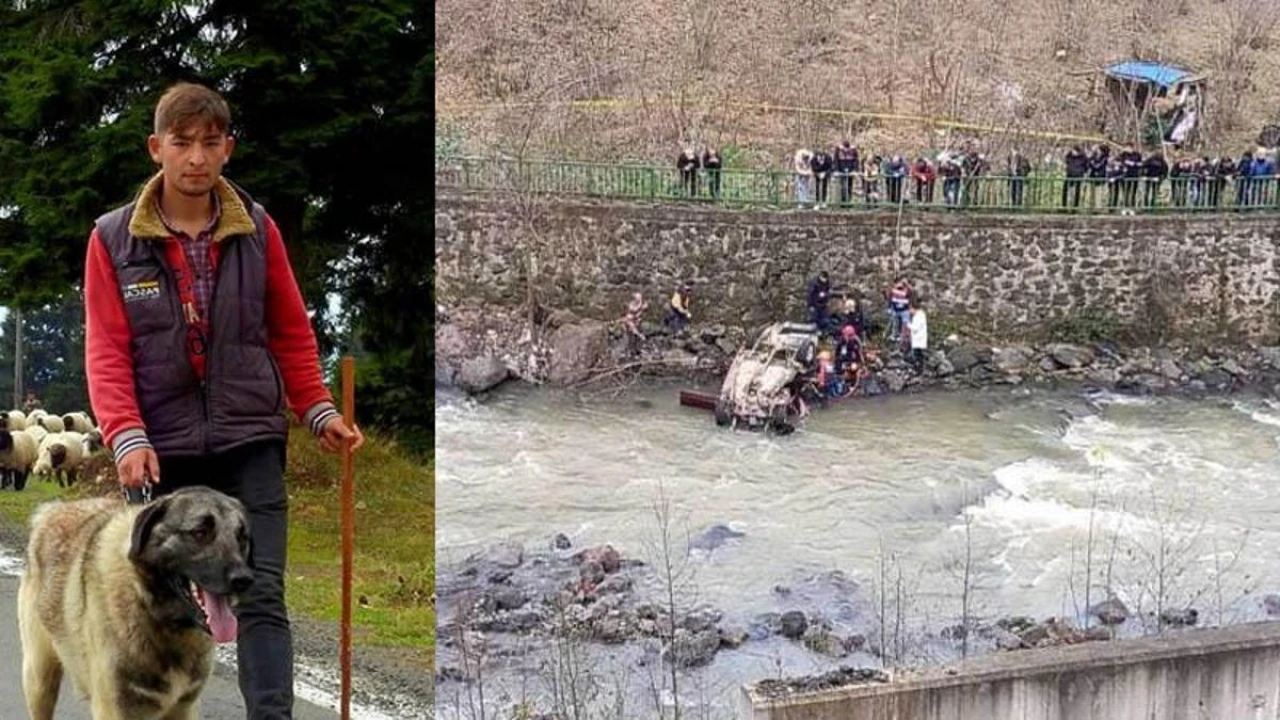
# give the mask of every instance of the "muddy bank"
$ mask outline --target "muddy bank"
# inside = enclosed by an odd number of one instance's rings
[[[391,717],[428,718],[434,705],[434,681],[431,667],[405,652],[389,648],[361,646],[357,640],[353,645],[352,662],[352,701],[359,705],[374,709]],[[336,623],[314,620],[294,614],[291,618],[297,677],[336,696],[340,693],[339,642],[339,629]],[[28,534],[27,527],[0,518],[0,544],[19,554],[25,551]],[[233,654],[229,658],[225,648],[219,655],[223,662],[214,665],[214,672],[229,679],[237,677]]]
[[[658,323],[644,324],[645,341],[627,338],[619,322],[584,318],[569,312],[541,308],[519,312],[488,306],[437,307],[436,346],[436,381],[478,395],[510,380],[555,387],[578,387],[636,374],[684,378],[694,382],[715,382],[728,367],[735,353],[753,340],[763,327],[696,323],[676,337]],[[936,337],[919,372],[893,349],[880,352],[866,364],[870,373],[855,392],[867,396],[916,391],[928,388],[978,388],[999,385],[1075,385],[1136,395],[1180,394],[1195,397],[1249,390],[1280,397],[1280,345],[1127,347],[1111,342],[1067,343],[984,343],[958,336],[940,337]]]

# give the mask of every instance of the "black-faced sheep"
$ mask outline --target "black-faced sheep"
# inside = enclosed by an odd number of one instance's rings
[[[18,490],[23,490],[38,456],[38,445],[34,439],[24,431],[0,431],[0,487],[12,487]]]
[[[69,486],[75,482],[78,476],[79,469],[85,458],[85,437],[79,433],[69,432],[50,433],[40,442],[33,472],[38,477],[56,477],[62,487]]]

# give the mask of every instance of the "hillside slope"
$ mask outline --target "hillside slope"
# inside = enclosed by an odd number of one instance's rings
[[[1237,153],[1252,147],[1262,124],[1280,117],[1280,2],[1263,0],[812,0],[709,3],[698,0],[550,0],[546,3],[442,0],[436,4],[438,137],[443,133],[467,152],[507,151],[595,159],[626,158],[672,161],[682,140],[740,149],[743,164],[775,166],[800,143],[831,144],[849,133],[864,146],[890,152],[936,148],[947,140],[940,130],[904,120],[867,121],[794,111],[756,111],[726,107],[726,101],[948,117],[989,126],[1097,135],[1105,108],[1101,84],[1091,69],[1134,56],[1183,65],[1209,75],[1206,151]],[[988,152],[1000,152],[1014,142],[1037,151],[1054,149],[1052,143],[989,132],[978,133]],[[567,110],[549,103],[588,98],[626,98],[639,101],[625,109]],[[493,110],[500,103],[535,103],[531,106]]]

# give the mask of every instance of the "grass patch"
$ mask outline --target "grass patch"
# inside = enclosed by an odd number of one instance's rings
[[[369,434],[366,444],[355,456],[356,518],[353,582],[353,642],[358,645],[371,645],[405,650],[410,660],[431,668],[434,651],[435,614],[431,599],[434,583],[434,460],[418,461],[401,450],[391,439]],[[323,621],[339,622],[341,609],[340,457],[322,452],[315,440],[304,428],[294,427],[289,439],[286,479],[290,500],[289,555],[286,596],[291,613]],[[101,484],[83,483],[71,491],[60,491],[56,484],[32,479],[23,492],[0,492],[0,518],[25,528],[30,514],[39,503],[66,496],[116,491],[114,472],[107,472]]]
[[[356,457],[356,503],[355,556],[353,576],[353,632],[355,640],[385,647],[410,649],[426,668],[431,665],[434,651],[435,614],[431,599],[434,582],[434,460],[419,462],[398,450],[393,441],[372,435]],[[341,609],[340,458],[320,451],[314,439],[303,429],[295,428],[289,442],[289,482],[290,509],[289,566],[286,588],[290,609],[316,619],[339,621]]]
[[[55,483],[49,483],[38,481],[34,478],[30,478],[23,492],[15,492],[11,490],[0,492],[0,516],[7,522],[21,527],[25,531],[28,527],[28,520],[31,513],[41,502],[57,499],[64,496]]]

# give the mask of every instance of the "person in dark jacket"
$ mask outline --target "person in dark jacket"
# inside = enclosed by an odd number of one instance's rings
[[[255,569],[252,584],[237,607],[240,686],[249,718],[290,718],[293,704],[293,640],[284,600],[288,500],[284,480],[289,407],[328,452],[361,447],[363,435],[342,420],[323,381],[315,336],[278,227],[263,208],[221,174],[234,146],[229,105],[213,89],[181,82],[165,91],[157,104],[148,149],[158,169],[133,202],[99,217],[89,237],[84,275],[85,365],[90,403],[115,462],[120,484],[126,488],[153,487],[158,496],[186,486],[208,486],[239,499],[248,510]]]
[[[1025,203],[1025,197],[1024,193],[1026,179],[1031,173],[1031,164],[1028,158],[1015,148],[1008,160],[1007,171],[1009,178],[1010,201],[1013,207],[1023,207]]]
[[[832,155],[820,148],[814,154],[811,161],[811,166],[814,174],[816,189],[816,204],[821,205],[827,204],[829,184],[834,167]]]
[[[1192,171],[1192,161],[1188,158],[1181,158],[1175,161],[1170,171],[1171,195],[1173,205],[1177,207],[1186,206],[1188,201],[1188,185]]]
[[[1143,162],[1144,190],[1143,205],[1149,208],[1156,207],[1162,182],[1169,173],[1169,167],[1162,153],[1153,153]]]
[[[1108,208],[1115,209],[1120,205],[1125,177],[1125,169],[1118,156],[1110,160],[1107,167],[1107,174],[1106,179],[1108,190]]]
[[[1253,188],[1252,202],[1256,205],[1275,204],[1275,166],[1269,155],[1260,150],[1259,153],[1255,155],[1251,173]]]
[[[1089,197],[1088,204],[1095,207],[1098,202],[1097,193],[1107,185],[1107,169],[1111,158],[1109,145],[1097,144],[1087,158],[1087,173],[1089,180]]]
[[[850,141],[846,140],[835,150],[835,169],[840,178],[840,200],[843,205],[851,204],[853,196],[853,182],[860,169],[860,160],[858,148],[851,147]]]
[[[819,333],[826,332],[829,313],[830,285],[829,277],[827,271],[821,271],[809,286],[807,296],[807,304],[810,315],[810,322],[817,326]]]
[[[1065,155],[1065,171],[1066,179],[1063,186],[1062,207],[1080,207],[1081,183],[1088,169],[1088,159],[1080,146],[1075,144]]]
[[[1141,181],[1142,173],[1143,157],[1134,144],[1128,143],[1118,157],[1124,171],[1122,194],[1124,206],[1130,208],[1136,205],[1138,185]]]
[[[1237,206],[1246,206],[1252,204],[1252,192],[1253,184],[1252,179],[1254,159],[1252,153],[1246,151],[1240,158],[1237,164],[1236,201]]]
[[[903,201],[903,186],[909,173],[909,168],[901,155],[894,155],[885,165],[884,173],[887,193],[889,202],[896,205]]]
[[[698,193],[698,178],[699,158],[692,147],[685,147],[677,159],[677,168],[680,174],[682,188],[691,197],[696,197]]]
[[[717,200],[720,196],[722,162],[717,150],[713,148],[705,149],[701,159],[701,167],[706,171],[709,189],[712,198]]]

